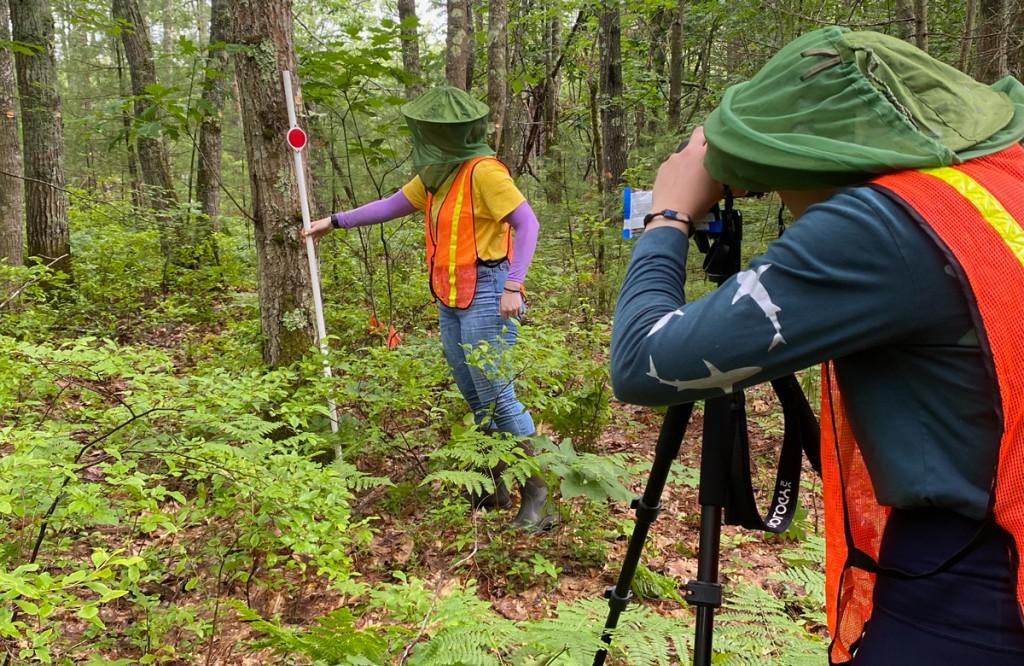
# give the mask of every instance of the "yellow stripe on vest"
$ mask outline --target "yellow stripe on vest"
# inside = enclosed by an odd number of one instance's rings
[[[452,215],[449,248],[449,289],[448,306],[455,308],[457,302],[456,279],[457,243],[459,222],[463,204],[464,184],[466,178],[471,169],[461,168],[457,181],[451,186],[456,189],[456,199],[453,209]]]
[[[1024,266],[1024,230],[1003,206],[995,196],[965,172],[949,167],[931,169],[922,169],[921,173],[937,178],[954,188],[958,193],[972,203],[981,215],[1006,243],[1020,263]]]

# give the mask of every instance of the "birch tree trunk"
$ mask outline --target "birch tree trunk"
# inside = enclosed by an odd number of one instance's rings
[[[406,85],[406,98],[411,100],[423,92],[420,64],[418,30],[418,21],[415,4],[415,0],[398,0],[398,12],[401,25],[402,55],[403,67],[410,80]]]
[[[297,233],[300,227],[298,191],[293,168],[293,157],[284,140],[289,126],[282,84],[281,70],[295,71],[296,60],[293,42],[293,17],[291,0],[234,0],[232,13],[235,23],[235,41],[241,48],[234,56],[250,177],[257,258],[257,275],[263,339],[263,358],[273,366],[289,365],[308,352],[315,341],[311,284],[304,246]],[[298,81],[293,81],[293,92],[298,99],[302,96]]]
[[[22,122],[24,157],[26,226],[29,258],[36,257],[71,276],[71,248],[67,216],[68,202],[65,186],[64,156],[65,150],[60,96],[57,91],[57,75],[54,56],[54,24],[49,2],[45,0],[10,0],[12,35],[14,41],[39,47],[31,54],[17,53],[15,57]]]
[[[5,260],[11,266],[23,264],[22,214],[23,210],[23,186],[21,178],[22,164],[16,108],[14,62],[12,49],[2,46],[11,41],[9,8],[7,0],[0,0],[0,260]]]

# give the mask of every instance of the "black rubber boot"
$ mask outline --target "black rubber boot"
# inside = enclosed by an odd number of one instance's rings
[[[495,492],[482,495],[478,495],[474,493],[468,493],[467,498],[474,509],[484,508],[489,510],[506,509],[512,507],[512,500],[508,489],[500,474],[508,467],[504,462],[499,465],[489,470],[481,469],[480,473],[491,478],[494,484]]]
[[[521,502],[519,510],[512,523],[517,527],[526,531],[537,532],[551,529],[557,525],[559,521],[557,509],[550,499],[546,485],[542,477],[533,475],[524,485],[520,486]]]

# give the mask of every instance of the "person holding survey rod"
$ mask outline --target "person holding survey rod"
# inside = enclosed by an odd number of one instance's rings
[[[429,285],[438,307],[443,352],[460,391],[483,429],[524,440],[536,433],[530,412],[516,397],[512,378],[494,368],[480,368],[466,362],[466,348],[485,343],[502,350],[515,345],[518,316],[524,312],[526,301],[524,282],[535,248],[539,227],[538,219],[508,172],[485,141],[489,107],[458,88],[443,86],[430,90],[401,108],[412,135],[414,177],[391,196],[314,221],[301,235],[318,239],[330,231],[382,223],[418,211],[424,212],[426,255]],[[537,474],[520,486],[521,504],[513,524],[527,530],[548,529],[558,520],[544,480]],[[472,506],[496,509],[511,507],[511,496],[501,477],[503,466],[483,471],[491,477],[495,491],[483,496],[470,496]]]

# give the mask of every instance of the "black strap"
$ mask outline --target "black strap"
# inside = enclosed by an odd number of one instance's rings
[[[718,504],[724,507],[724,519],[726,523],[774,533],[784,532],[789,527],[797,511],[802,459],[805,452],[813,468],[820,474],[819,426],[795,376],[789,375],[771,382],[783,408],[784,420],[784,433],[772,499],[766,514],[762,516],[757,506],[751,479],[750,459],[744,396],[742,392],[705,402],[705,436],[719,442],[730,442],[729,464],[726,478],[719,479],[720,486],[704,483],[701,488],[701,504]]]

